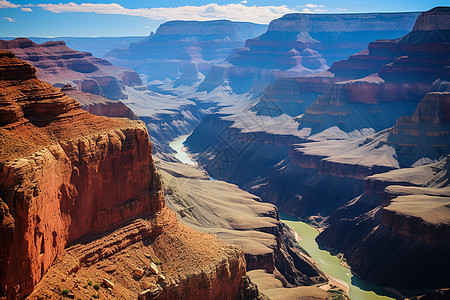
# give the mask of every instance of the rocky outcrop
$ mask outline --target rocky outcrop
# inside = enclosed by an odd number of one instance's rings
[[[120,37],[30,37],[28,38],[37,44],[41,44],[50,41],[64,41],[69,48],[76,49],[79,51],[87,52],[91,52],[95,57],[102,57],[106,55],[111,49],[118,48],[127,48],[131,43],[135,43],[145,38],[145,36],[124,36]]]
[[[1,217],[0,236],[2,240],[1,252],[0,294],[12,298],[22,298],[30,294],[38,283],[43,289],[35,295],[39,298],[53,299],[59,295],[61,280],[54,284],[54,278],[63,278],[73,273],[88,274],[92,263],[100,261],[136,242],[145,240],[149,243],[155,243],[155,249],[175,249],[183,258],[174,254],[163,258],[166,275],[172,277],[176,274],[182,277],[175,287],[168,289],[164,297],[172,298],[185,289],[193,300],[197,294],[204,295],[205,299],[213,299],[220,293],[229,299],[235,299],[243,288],[245,267],[241,250],[224,244],[212,236],[204,236],[177,223],[173,214],[165,206],[163,190],[152,159],[152,148],[145,125],[141,122],[124,119],[111,119],[92,115],[82,110],[79,103],[48,84],[38,80],[33,67],[17,58],[10,52],[0,52],[0,118],[2,122],[0,130],[0,179]],[[119,295],[139,292],[128,282],[122,282]],[[116,231],[112,237],[118,237],[117,229],[124,235],[114,241],[104,236],[107,232]],[[67,256],[60,256],[69,244],[81,251],[76,255],[69,248]],[[190,266],[199,261],[198,270],[207,277],[198,276]],[[174,238],[187,246],[178,248],[172,247]],[[54,276],[44,278],[52,264],[51,272]],[[136,224],[127,229],[120,229],[125,224]],[[197,248],[206,249],[204,253],[192,251]],[[94,245],[79,240],[86,239],[93,241]],[[233,288],[225,290],[223,284]],[[200,260],[208,256],[208,261]],[[191,281],[198,283],[192,286]]]
[[[149,80],[182,79],[184,84],[190,84],[201,79],[202,75],[196,74],[193,78],[192,65],[201,73],[206,74],[212,65],[225,60],[228,54],[236,47],[242,47],[246,39],[255,37],[264,32],[268,26],[244,22],[234,22],[226,20],[219,20],[215,21],[171,21],[160,25],[155,34],[150,36],[138,43],[132,44],[126,49],[115,49],[106,55],[106,58],[116,64],[131,67],[135,70],[148,76]],[[185,81],[186,76],[190,78],[189,82]]]
[[[76,100],[81,104],[81,108],[94,115],[100,116],[113,117],[123,117],[128,118],[134,120],[140,119],[135,115],[131,109],[126,106],[123,102],[106,99],[106,98],[89,93],[82,92],[76,89],[71,87],[70,85],[65,85],[61,90],[62,92]]]
[[[51,41],[41,44],[37,44],[28,39],[23,38],[19,38],[9,41],[0,41],[0,49],[6,49],[14,52],[17,56],[33,65],[37,70],[37,76],[41,79],[53,85],[61,87],[66,84],[70,84],[80,90],[109,98],[114,100],[127,98],[124,92],[124,85],[131,86],[142,86],[142,82],[139,78],[139,75],[129,69],[115,66],[105,60],[93,56],[88,52],[80,52],[67,47],[63,41]]]

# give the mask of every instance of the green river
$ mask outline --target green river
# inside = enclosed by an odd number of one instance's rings
[[[330,254],[328,251],[319,249],[319,247],[315,240],[319,233],[315,228],[291,216],[283,214],[280,214],[280,219],[291,228],[298,233],[301,238],[299,244],[318,262],[319,268],[327,274],[337,279],[346,283],[349,288],[349,295],[352,300],[379,300],[396,299],[396,296],[392,293],[376,285],[363,280],[353,275],[349,269],[341,265],[339,258]]]

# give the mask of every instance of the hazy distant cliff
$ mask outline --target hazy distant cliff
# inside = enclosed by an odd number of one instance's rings
[[[202,77],[197,72],[206,73],[213,64],[224,60],[234,48],[243,46],[246,39],[256,37],[265,31],[268,26],[243,22],[234,22],[226,20],[216,21],[172,21],[164,23],[157,29],[156,33],[138,43],[131,44],[128,49],[115,49],[106,55],[106,58],[116,64],[131,67],[137,71],[148,75],[150,80],[170,78],[174,80],[184,76],[184,83],[192,83]],[[185,75],[189,72],[189,76]]]
[[[231,65],[224,65],[223,67],[228,75],[224,80],[228,81],[236,92],[240,92],[251,89],[257,92],[261,91],[264,85],[272,82],[279,78],[311,74],[326,70],[334,62],[364,49],[370,41],[382,38],[394,38],[402,36],[410,31],[419,13],[374,13],[370,14],[289,14],[270,22],[267,32],[256,38],[247,40],[244,48],[236,49],[228,60]],[[208,76],[202,89],[207,89]],[[238,81],[246,78],[246,82],[239,85]],[[208,85],[209,90],[214,86]]]

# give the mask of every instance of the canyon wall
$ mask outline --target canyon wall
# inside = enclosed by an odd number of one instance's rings
[[[235,92],[240,93],[250,90],[256,95],[262,92],[267,85],[280,78],[302,76],[325,71],[335,62],[345,58],[364,49],[371,41],[382,38],[396,38],[408,33],[412,28],[415,20],[420,13],[395,13],[387,14],[380,13],[376,14],[289,14],[270,22],[267,32],[256,38],[247,40],[244,48],[236,49],[228,59],[229,64],[224,64],[218,67],[224,75],[221,81],[215,80],[210,73],[198,90],[211,90],[219,83],[223,85],[227,82]]]
[[[111,100],[94,94],[79,91],[69,85],[65,85],[61,90],[65,94],[76,100],[81,104],[81,108],[86,111],[94,115],[100,116],[113,117],[125,117],[133,120],[137,120],[139,119],[130,108],[126,106],[123,102]]]
[[[343,157],[364,153],[366,161],[358,159],[360,164],[367,166],[367,162],[379,160],[380,156],[379,150],[384,148],[389,160],[396,161],[398,170],[373,175],[366,178],[364,184],[364,193],[333,213],[327,221],[328,227],[318,236],[318,241],[322,246],[344,254],[352,268],[362,277],[375,282],[400,288],[438,288],[449,284],[450,276],[447,271],[450,263],[445,253],[449,250],[448,239],[449,230],[448,207],[450,192],[448,185],[450,124],[448,117],[449,92],[434,92],[426,95],[411,116],[399,118],[395,126],[373,137],[370,142],[356,141],[354,150],[348,142],[342,154],[326,158],[333,163]],[[322,148],[337,149],[337,144],[344,147],[344,143],[325,143]],[[429,164],[439,159],[439,163]],[[421,274],[429,274],[425,279]]]
[[[187,240],[195,241],[195,245],[183,247],[184,254],[191,253],[193,248],[217,249],[208,254],[209,260],[197,267],[208,276],[199,278],[187,266],[205,256],[199,252],[187,256],[182,260],[186,265],[181,271],[176,268],[178,257],[174,255],[164,258],[164,271],[169,277],[180,276],[186,278],[173,287],[167,289],[163,297],[171,298],[185,290],[195,289],[187,295],[193,299],[199,294],[210,300],[220,294],[229,299],[235,299],[244,289],[245,262],[241,250],[226,245],[212,236],[206,236],[180,225],[165,205],[163,190],[152,159],[152,148],[145,125],[141,122],[124,119],[111,119],[92,115],[82,110],[79,103],[48,84],[37,80],[34,67],[14,57],[14,53],[2,51],[0,55],[0,117],[2,121],[0,131],[0,169],[1,227],[0,236],[2,240],[1,255],[0,291],[2,297],[22,298],[30,294],[39,282],[37,298],[58,298],[60,282],[56,283],[46,275],[50,268],[60,278],[79,272],[79,276],[89,271],[93,262],[102,261],[133,243],[144,240],[151,244],[156,241],[155,249],[164,249],[175,236],[185,245]],[[143,224],[130,231],[126,230],[123,238],[113,242],[104,236],[108,232],[120,230],[124,224]],[[83,260],[69,250],[67,255],[62,252],[68,246],[80,249],[89,244]],[[139,294],[132,282],[122,282],[116,292],[123,297],[124,289]],[[93,245],[79,240],[87,238],[91,242],[101,246],[89,255]],[[190,280],[198,280],[198,285],[192,286]],[[224,280],[231,289],[223,289]],[[226,268],[229,276],[221,275]],[[218,259],[212,253],[220,253]]]
[[[448,63],[447,54],[450,50],[448,46],[450,28],[445,28],[449,24],[441,20],[448,15],[448,8],[435,8],[420,15],[412,31],[403,37],[392,40],[380,40],[370,43],[367,50],[352,56],[348,59],[336,63],[328,70],[338,78],[352,77],[360,79],[339,81],[333,84],[327,92],[317,98],[310,106],[306,107],[305,113],[299,120],[299,128],[312,128],[312,133],[322,131],[329,127],[336,126],[347,132],[364,128],[372,128],[378,131],[393,125],[398,117],[408,115],[412,113],[416,105],[428,92],[437,91],[440,82],[448,80],[450,75],[446,67]]]
[[[447,8],[436,8],[420,15],[412,31],[400,38],[391,40],[384,39],[370,42],[368,48],[343,60],[335,62],[326,72],[311,75],[279,80],[265,90],[254,109],[263,114],[279,114],[284,113],[295,116],[305,113],[299,120],[299,129],[310,128],[312,134],[320,132],[330,127],[336,126],[347,133],[364,128],[372,128],[376,131],[392,126],[399,116],[411,114],[417,104],[427,92],[436,91],[439,84],[435,80],[444,81],[448,79],[447,61],[449,30],[442,21],[448,13]],[[288,94],[282,90],[289,81]],[[353,23],[346,23],[350,28]]]

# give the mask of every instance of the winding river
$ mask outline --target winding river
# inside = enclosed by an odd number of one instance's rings
[[[190,165],[196,165],[195,163],[187,153],[183,145],[189,135],[183,135],[185,136],[181,136],[170,143],[169,145],[172,149],[176,151],[175,157],[181,161],[182,163]]]
[[[315,240],[319,233],[315,228],[293,217],[284,214],[280,214],[281,220],[298,233],[301,238],[299,244],[318,262],[319,268],[327,274],[341,281],[346,283],[349,288],[349,295],[352,300],[383,300],[396,299],[396,296],[383,288],[363,280],[353,275],[349,269],[341,265],[339,258],[330,254],[330,252],[320,249]],[[196,165],[196,164],[184,149],[183,144],[189,135],[185,135],[178,138],[169,144],[171,148],[178,153],[174,156],[185,164]]]
[[[346,283],[349,288],[349,295],[352,300],[381,300],[396,299],[395,295],[379,286],[363,280],[353,275],[349,269],[341,265],[339,258],[330,254],[328,251],[319,249],[319,247],[315,240],[319,233],[317,229],[305,223],[300,221],[296,218],[280,213],[280,219],[300,235],[301,239],[299,243],[318,263],[320,269],[329,275],[337,279]]]

